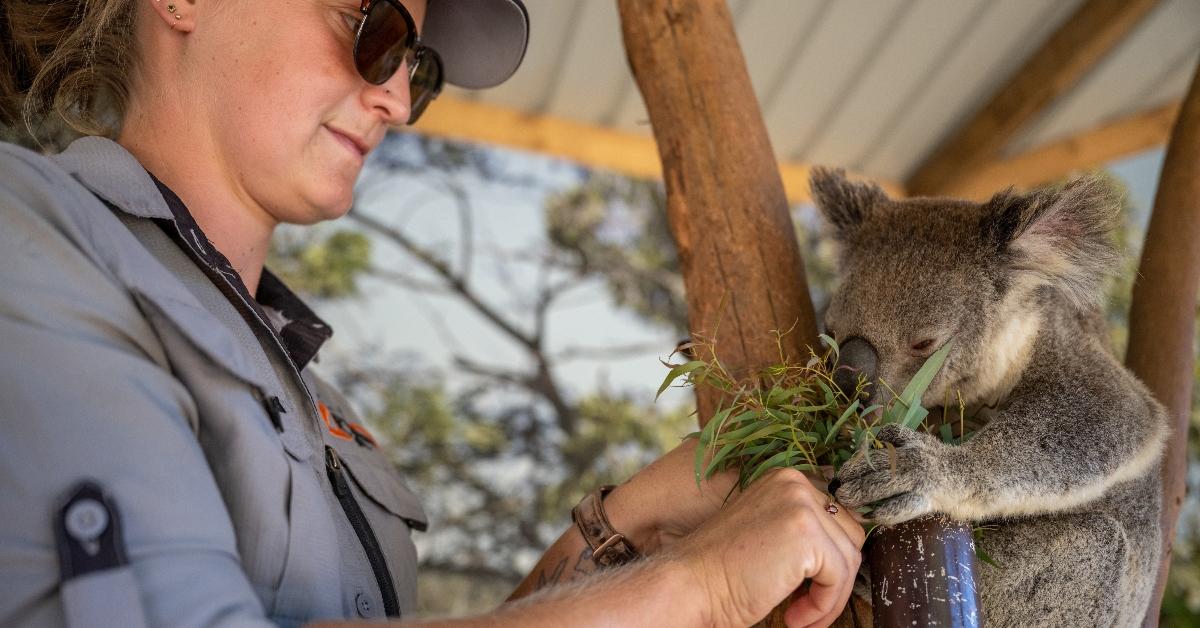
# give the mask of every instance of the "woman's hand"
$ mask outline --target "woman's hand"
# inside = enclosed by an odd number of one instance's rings
[[[688,439],[640,471],[608,495],[604,502],[606,513],[615,530],[626,534],[643,554],[651,554],[668,547],[700,526],[718,511],[736,485],[738,473],[734,470],[721,471],[697,485],[694,472],[695,439]]]
[[[766,474],[667,554],[688,566],[698,587],[705,593],[709,615],[705,624],[719,626],[747,626],[763,618],[771,609],[809,579],[812,585],[791,603],[784,617],[789,627],[826,626],[835,620],[848,601],[861,559],[861,547],[866,537],[862,528],[844,507],[836,515],[828,512],[829,497],[812,485],[800,471],[781,469]]]
[[[718,512],[737,484],[738,474],[735,469],[726,469],[697,484],[694,470],[696,442],[695,438],[685,440],[678,446],[634,475],[631,479],[613,491],[605,500],[606,513],[615,530],[628,536],[641,553],[651,554],[671,546],[677,540],[689,534]],[[820,492],[826,489],[827,480],[817,473],[805,475]]]
[[[743,493],[731,493],[737,482],[737,471],[724,471],[697,485],[694,474],[695,440],[687,440],[610,493],[603,502],[611,524],[645,554],[662,554],[658,561],[641,561],[614,573],[621,577],[594,579],[588,590],[599,606],[594,609],[578,597],[563,597],[573,613],[622,625],[621,617],[672,617],[674,623],[654,620],[643,625],[690,625],[745,626],[757,621],[809,579],[812,586],[792,603],[784,618],[790,626],[824,626],[833,621],[847,602],[860,561],[864,532],[846,507],[833,516],[826,509],[831,499],[823,492],[824,482],[818,477],[812,483],[800,472],[787,468],[767,473]],[[511,595],[511,601],[596,570],[588,548],[575,526],[570,526]],[[552,604],[554,621],[545,625],[562,625],[565,610]],[[520,614],[522,625],[540,625]]]

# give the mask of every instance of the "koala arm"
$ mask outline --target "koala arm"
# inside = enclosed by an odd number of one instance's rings
[[[1009,397],[1009,403],[963,446],[951,446],[930,435],[891,424],[880,431],[878,439],[894,446],[894,453],[879,448],[857,456],[841,468],[834,488],[838,499],[851,508],[873,503],[876,522],[894,524],[934,512],[942,512],[961,520],[980,521],[1006,516],[1042,514],[1071,509],[1100,497],[1112,485],[1145,473],[1159,460],[1168,429],[1165,411],[1139,382],[1113,361],[1104,377],[1067,372],[1051,380],[1037,378],[1024,382]],[[1088,382],[1106,382],[1100,386],[1086,386]]]
[[[1114,484],[1145,474],[1160,458],[1169,427],[1165,411],[1133,377],[1122,370],[1111,381],[1111,388],[1056,382],[1030,382],[1030,395],[1017,397],[962,447],[945,449],[947,480],[931,495],[934,509],[968,520],[982,520],[1005,516],[1041,514],[1071,509],[1099,498]]]

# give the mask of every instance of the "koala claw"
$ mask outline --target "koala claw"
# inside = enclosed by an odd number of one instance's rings
[[[839,471],[834,496],[843,504],[852,508],[873,504],[877,506],[872,517],[881,523],[894,524],[929,513],[932,509],[933,480],[944,466],[941,455],[944,445],[932,437],[895,424],[891,424],[882,428],[877,436],[878,440],[895,446],[895,459],[888,449],[873,449],[861,452],[849,460]]]
[[[881,501],[876,506],[868,516],[872,521],[881,525],[893,525],[914,519],[934,512],[930,501],[923,495],[911,493],[904,493]]]

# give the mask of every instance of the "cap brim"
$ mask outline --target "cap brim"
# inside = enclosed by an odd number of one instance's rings
[[[509,78],[519,66],[525,53],[529,31],[528,13],[520,0],[429,0],[421,36],[422,41],[438,53],[443,63],[446,82],[463,88],[478,89],[495,86]]]

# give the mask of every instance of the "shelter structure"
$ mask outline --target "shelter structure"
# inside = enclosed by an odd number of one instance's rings
[[[901,0],[883,3],[838,2],[834,0],[729,0],[728,6],[789,200],[805,201],[809,164],[840,166],[880,182],[891,192],[985,196],[1008,185],[1035,186],[1165,143],[1200,53],[1200,5],[1192,0],[1030,0],[1010,3],[985,0]],[[450,88],[424,116],[416,132],[539,152],[638,177],[662,176],[648,115],[626,61],[616,3],[605,0],[527,0],[533,25],[527,57],[518,73],[501,87],[479,93]]]
[[[787,0],[526,0],[535,19],[527,61],[511,82],[484,95],[452,90],[423,119],[416,132],[541,152],[638,177],[664,177],[668,194],[668,213],[684,271],[692,329],[708,329],[729,308],[716,347],[729,367],[753,370],[779,355],[767,332],[797,327],[787,351],[799,351],[817,332],[798,248],[786,226],[788,202],[806,201],[809,164],[839,166],[879,182],[893,194],[986,197],[1004,187],[1032,188],[1171,141],[1134,291],[1128,364],[1167,406],[1175,422],[1164,471],[1164,543],[1169,550],[1182,497],[1192,379],[1195,306],[1200,277],[1200,3],[1191,0],[917,0],[882,3]],[[1157,597],[1164,587],[1169,551],[1164,553]],[[701,417],[716,401],[700,396]],[[1157,624],[1157,602],[1145,622]]]

